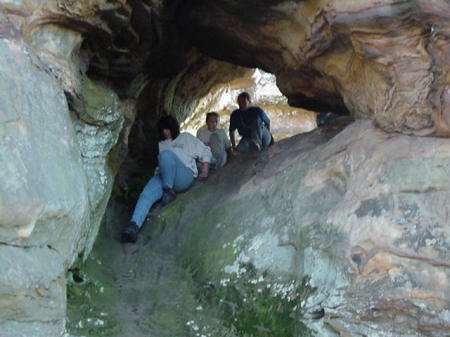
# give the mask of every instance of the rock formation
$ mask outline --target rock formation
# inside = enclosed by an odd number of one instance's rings
[[[259,156],[235,162],[215,174],[205,183],[198,183],[169,207],[156,211],[145,226],[136,245],[120,246],[117,222],[127,220],[127,210],[122,207],[109,208],[102,234],[85,269],[84,283],[72,286],[69,296],[71,300],[71,332],[77,335],[121,335],[194,336],[198,333],[213,336],[274,336],[318,336],[325,337],[348,336],[445,336],[450,329],[448,216],[450,148],[446,139],[392,135],[376,129],[370,121],[357,121],[330,140],[336,132],[324,128],[281,141]],[[95,308],[83,304],[87,298],[95,298]]]
[[[229,82],[227,86],[222,86],[220,95],[212,95],[215,101],[207,100],[206,104],[201,104],[203,100],[199,100],[199,104],[192,114],[183,122],[182,129],[196,135],[197,130],[205,125],[205,113],[211,111],[217,111],[220,115],[220,123],[219,127],[227,128],[232,111],[238,108],[237,101],[238,95],[243,91],[248,92],[251,98],[251,104],[262,108],[271,120],[271,132],[275,140],[283,139],[297,134],[310,131],[317,127],[316,119],[317,113],[288,105],[287,99],[279,90],[276,84],[276,78],[271,74],[256,69],[251,72],[248,71],[241,76]],[[208,95],[203,99],[212,97]]]
[[[16,41],[4,39],[0,41],[0,66],[2,79],[1,128],[1,169],[0,246],[2,250],[0,263],[4,272],[0,277],[2,303],[0,317],[0,336],[59,336],[64,331],[65,309],[65,272],[77,257],[89,252],[97,234],[113,182],[115,151],[120,152],[119,136],[123,128],[124,116],[127,109],[125,102],[120,102],[114,92],[85,78],[81,80],[82,101],[85,107],[79,117],[69,113],[66,97],[58,80],[49,72],[49,68],[25,45]]]
[[[0,0],[0,219],[0,265],[5,272],[0,275],[0,336],[59,336],[64,334],[66,273],[77,259],[85,260],[95,241],[117,171],[128,152],[145,170],[153,165],[148,158],[155,153],[144,149],[155,145],[154,123],[165,110],[185,121],[200,105],[214,104],[224,85],[248,75],[245,67],[258,67],[276,75],[278,85],[292,106],[351,115],[357,119],[369,119],[388,134],[372,128],[369,121],[352,126],[342,135],[314,151],[294,148],[288,153],[293,158],[276,157],[284,161],[260,165],[288,164],[297,184],[291,184],[289,197],[284,197],[285,178],[266,176],[264,172],[279,172],[272,166],[253,179],[240,181],[247,188],[257,180],[262,184],[250,199],[276,189],[269,213],[282,207],[291,217],[273,223],[273,231],[291,220],[295,233],[317,243],[311,250],[304,248],[305,263],[298,275],[309,275],[317,287],[339,292],[343,288],[339,310],[333,311],[333,303],[317,299],[325,310],[327,324],[343,334],[375,334],[375,319],[380,319],[379,334],[396,335],[392,313],[400,313],[395,324],[417,335],[433,335],[448,326],[448,219],[447,208],[448,194],[448,139],[412,138],[395,134],[449,137],[450,131],[448,72],[449,1],[330,1],[257,1],[81,0]],[[325,262],[343,283],[315,276],[313,266],[323,267]],[[334,230],[340,245],[330,244],[327,228]],[[339,260],[325,260],[320,254],[329,254],[328,243]],[[362,306],[360,296],[372,292],[374,299]],[[240,215],[243,219],[254,215],[252,207]],[[307,166],[297,166],[297,155],[304,159]],[[308,187],[302,194],[292,190],[296,186]],[[382,289],[384,302],[376,296],[375,289]],[[381,165],[378,155],[393,159]],[[321,214],[316,214],[318,201],[323,205]],[[320,325],[319,331],[332,331]]]
[[[182,15],[185,29],[200,50],[214,57],[247,66],[258,67],[275,74],[281,91],[288,97],[290,104],[316,111],[350,112],[354,117],[374,119],[383,130],[419,135],[433,135],[449,136],[450,122],[448,102],[448,44],[450,6],[447,1],[332,1],[289,1],[277,0],[266,2],[262,5],[255,1],[222,1],[194,0],[187,2]]]
[[[2,93],[1,106],[1,136],[0,247],[2,251],[0,264],[5,271],[0,278],[0,336],[60,336],[65,330],[65,277],[67,270],[78,258],[84,259],[92,248],[110,195],[115,174],[127,153],[128,138],[136,113],[140,119],[143,114],[154,122],[165,108],[182,120],[196,107],[197,101],[211,92],[212,100],[223,82],[243,75],[240,67],[213,60],[192,50],[186,52],[183,46],[179,52],[172,48],[174,28],[158,16],[167,11],[171,13],[170,6],[153,6],[151,11],[143,11],[139,2],[133,2],[133,8],[124,1],[0,1],[0,61]],[[142,27],[140,14],[156,15],[154,22],[162,27]],[[165,36],[160,42],[150,43],[144,33],[150,29]],[[134,25],[141,27],[138,45]],[[150,75],[159,77],[150,82]]]

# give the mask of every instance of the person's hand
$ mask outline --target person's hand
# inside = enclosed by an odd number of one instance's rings
[[[208,141],[204,143],[206,146],[210,147],[211,146],[211,142],[209,141]]]
[[[209,170],[209,163],[205,162],[203,163],[202,164],[202,168],[201,172],[198,177],[200,181],[201,180],[206,180],[208,176]]]
[[[208,174],[203,172],[199,174],[198,177],[199,181],[203,181],[207,179],[208,178]]]

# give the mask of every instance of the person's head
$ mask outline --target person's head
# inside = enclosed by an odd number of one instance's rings
[[[160,118],[157,125],[158,126],[159,138],[161,140],[171,139],[175,139],[179,134],[180,133],[180,129],[179,125],[177,121],[173,116],[168,115]]]
[[[237,101],[240,109],[243,110],[247,109],[250,105],[251,104],[251,100],[250,96],[247,92],[243,92],[238,95]]]
[[[214,131],[217,127],[219,119],[219,114],[216,112],[208,112],[206,115],[206,124],[209,131]]]

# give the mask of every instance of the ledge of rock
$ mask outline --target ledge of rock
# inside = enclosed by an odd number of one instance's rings
[[[446,1],[361,1],[356,4],[349,1],[292,1],[274,0],[260,4],[254,1],[216,1],[194,0],[185,2],[157,1],[60,1],[1,1],[0,5],[5,16],[1,36],[22,36],[37,49],[44,47],[52,53],[50,36],[63,27],[68,33],[58,40],[64,45],[82,44],[90,74],[108,79],[120,96],[134,97],[137,92],[130,83],[139,82],[139,78],[170,77],[182,73],[189,63],[189,55],[194,45],[204,53],[215,58],[248,67],[258,67],[276,75],[278,85],[292,105],[320,112],[331,111],[342,114],[350,113],[356,118],[372,118],[386,131],[418,135],[449,136],[450,130],[448,71],[448,40],[450,7]],[[60,79],[67,82],[66,91],[76,98],[76,77],[53,61],[54,72],[61,71]],[[62,48],[58,53],[65,58],[70,55],[71,48]]]

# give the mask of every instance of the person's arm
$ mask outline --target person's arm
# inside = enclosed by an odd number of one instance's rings
[[[232,146],[229,138],[225,130],[224,129],[220,129],[220,134],[223,140],[224,145],[226,150],[230,149]]]
[[[209,162],[210,164],[212,158],[212,154],[210,149],[208,146],[204,145],[202,141],[192,136],[193,137],[189,139],[192,143],[193,154],[194,158],[198,158],[202,164],[202,167],[201,172],[199,175],[200,178],[207,178],[209,173]]]
[[[202,165],[201,173],[199,174],[199,178],[207,178],[209,173],[209,163],[207,162],[203,162]]]
[[[237,128],[236,122],[237,124],[236,117],[238,112],[236,110],[234,111],[233,111],[230,117],[229,132],[229,138],[231,142],[231,146],[233,150],[235,149],[236,145],[235,135],[235,131]]]
[[[231,131],[230,129],[229,133],[231,145],[232,149],[234,149],[236,145],[235,140],[235,131]]]
[[[227,135],[225,130],[223,129],[220,130],[221,135],[223,138],[224,145],[225,149],[226,152],[228,157],[232,156],[233,154],[233,149],[229,138]]]

